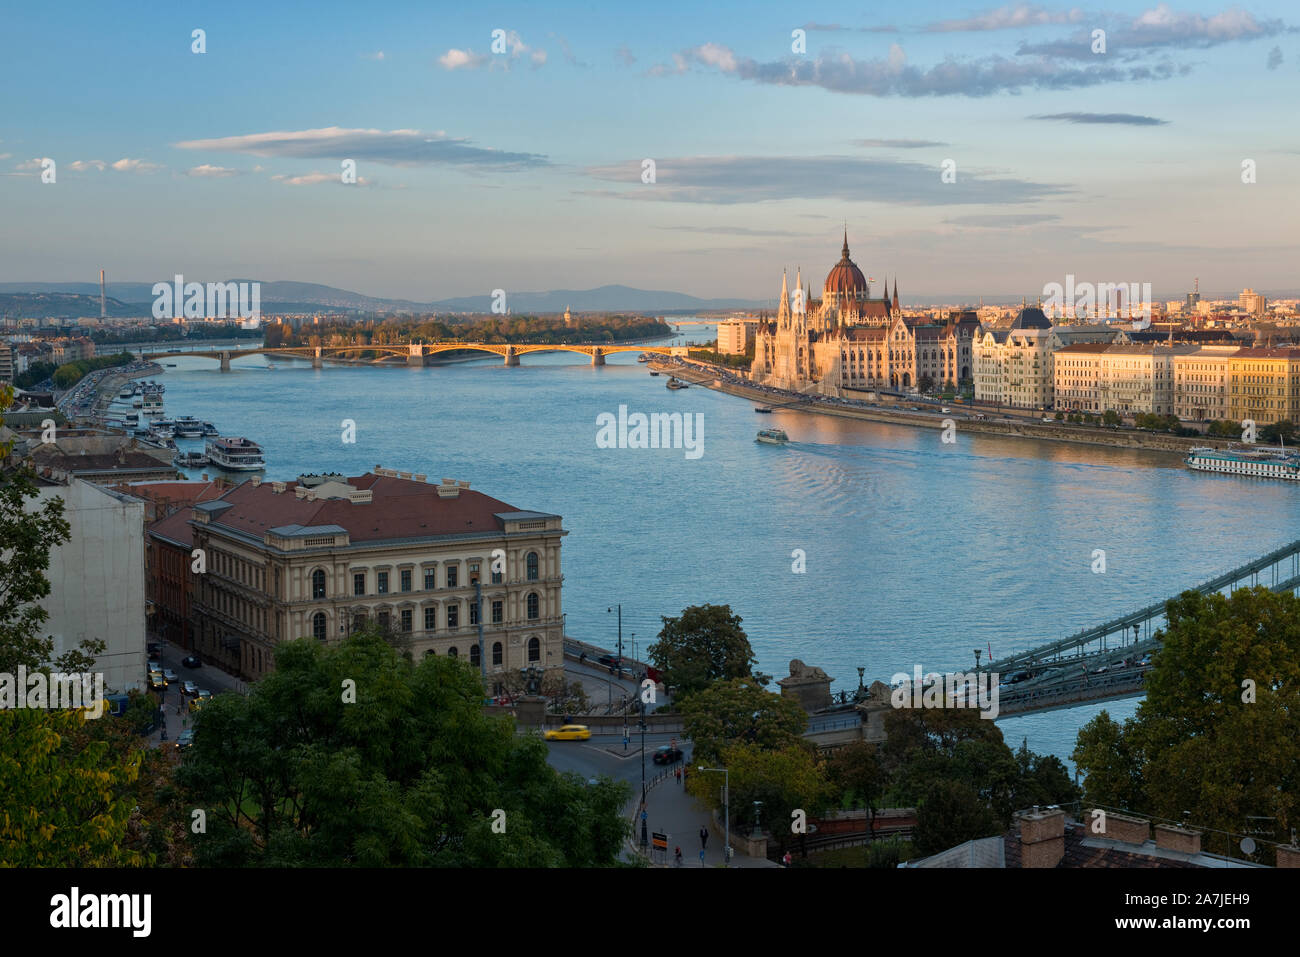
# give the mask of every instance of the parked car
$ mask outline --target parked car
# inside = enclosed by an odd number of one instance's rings
[[[149,686],[151,691],[164,692],[166,687],[166,682],[161,672],[154,671],[149,673]]]
[[[672,764],[682,759],[683,753],[681,749],[668,745],[663,745],[656,749],[652,759],[654,764]]]
[[[192,746],[194,733],[194,728],[186,728],[180,732],[175,744],[177,751],[182,751],[187,749]]]
[[[592,736],[588,726],[578,725],[564,725],[557,729],[549,729],[545,731],[543,736],[545,740],[588,740]]]
[[[610,654],[606,654],[601,656],[597,659],[599,664],[607,666],[614,666],[618,660],[617,656]]]
[[[198,689],[196,696],[189,702],[188,709],[191,713],[199,711],[212,697],[212,693],[205,689]]]
[[[196,655],[190,655],[183,659],[182,662],[183,667],[192,669],[202,667],[202,662],[200,657]]]

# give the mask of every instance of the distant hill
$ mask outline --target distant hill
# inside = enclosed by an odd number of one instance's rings
[[[619,285],[611,285],[588,290],[562,290],[508,293],[506,305],[511,313],[558,313],[569,307],[576,312],[618,311],[659,313],[762,308],[763,300],[705,299],[675,292],[645,290]],[[286,281],[261,282],[262,311],[309,312],[326,310],[373,312],[490,312],[493,302],[490,294],[423,302],[369,296],[321,284]],[[9,283],[0,283],[0,316],[98,316],[98,283]],[[119,305],[108,309],[110,316],[148,315],[153,303],[152,282],[110,282],[111,302]],[[233,279],[228,282],[250,281]]]

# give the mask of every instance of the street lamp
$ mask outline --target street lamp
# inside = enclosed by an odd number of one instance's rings
[[[621,604],[617,605],[618,619],[618,636],[617,665],[621,669],[622,648],[621,625]],[[615,608],[609,606],[607,613],[615,612]]]
[[[641,720],[640,724],[641,736],[641,760],[642,794],[641,807],[642,811],[641,828],[641,838],[640,842],[643,849],[648,846],[646,811],[647,797],[645,759],[646,709],[646,702],[641,698]]]
[[[864,688],[864,684],[863,684],[865,668],[864,666],[858,666],[857,670],[859,677],[858,695],[859,699],[863,696]]]
[[[700,772],[720,772],[724,774],[724,867],[728,866],[730,849],[729,844],[729,771],[725,768],[710,768],[702,766],[696,766]]]

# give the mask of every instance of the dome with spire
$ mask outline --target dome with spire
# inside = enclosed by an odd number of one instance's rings
[[[834,301],[851,301],[866,297],[868,290],[866,278],[860,269],[850,258],[847,236],[847,230],[845,230],[841,259],[831,270],[827,277],[824,288],[824,298]]]

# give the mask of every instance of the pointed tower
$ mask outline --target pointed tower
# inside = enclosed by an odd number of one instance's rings
[[[778,328],[786,328],[790,323],[790,307],[787,277],[785,270],[783,270],[782,286],[777,317]]]
[[[895,313],[899,312],[900,307],[898,289],[897,275],[895,279],[892,302],[892,308]]]

